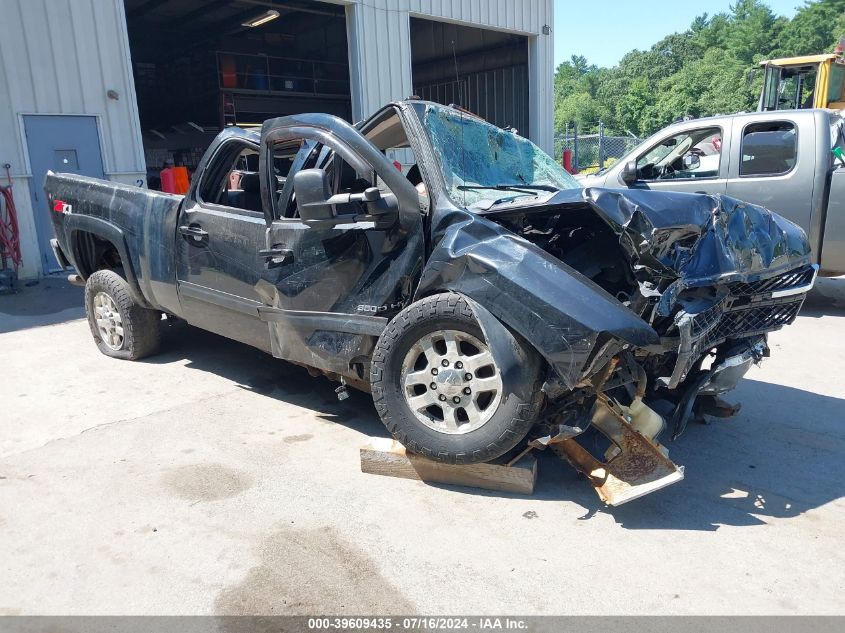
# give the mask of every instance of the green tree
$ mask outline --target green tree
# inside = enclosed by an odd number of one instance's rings
[[[778,43],[777,55],[782,56],[814,54],[826,52],[831,52],[839,37],[845,36],[845,0],[821,0],[816,2],[806,2],[796,15],[785,27]]]
[[[582,56],[576,55],[558,66],[555,76],[555,127],[562,134],[568,123],[575,122],[582,133],[594,132],[601,120],[609,130],[646,135],[683,116],[701,116],[755,109],[762,79],[758,63],[772,57],[830,52],[840,36],[845,36],[845,0],[807,0],[792,19],[776,16],[763,0],[737,0],[727,12],[696,17],[686,31],[667,35],[647,50],[631,50],[614,68],[598,68]]]

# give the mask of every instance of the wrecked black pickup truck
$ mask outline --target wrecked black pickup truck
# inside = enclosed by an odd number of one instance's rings
[[[658,438],[681,435],[688,421],[704,415],[730,416],[736,409],[720,399],[751,366],[768,354],[766,334],[794,321],[816,274],[803,230],[767,210],[722,196],[583,188],[532,142],[459,109],[416,100],[391,104],[357,127],[327,114],[305,114],[268,120],[259,133],[232,128],[223,131],[204,155],[185,198],[73,175],[49,173],[45,185],[52,206],[57,258],[86,280],[85,304],[91,331],[100,350],[109,356],[134,360],[157,350],[163,314],[256,347],[340,382],[340,397],[348,385],[371,392],[379,415],[390,432],[412,451],[443,462],[464,463],[506,459],[532,447],[551,447],[587,476],[605,502],[619,504],[683,478]]]

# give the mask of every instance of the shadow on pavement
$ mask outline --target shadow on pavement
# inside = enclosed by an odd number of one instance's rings
[[[799,389],[746,379],[728,399],[744,403],[743,410],[732,420],[713,420],[710,425],[691,425],[679,440],[668,443],[671,459],[685,467],[685,479],[667,488],[617,508],[605,508],[590,489],[585,496],[586,483],[567,473],[556,482],[574,492],[569,498],[586,507],[585,520],[599,513],[610,514],[620,526],[630,529],[715,530],[721,525],[746,526],[766,524],[771,519],[793,518],[840,498],[843,494],[841,479],[834,474],[841,471],[841,457],[845,448],[845,435],[839,422],[845,401]],[[573,490],[576,484],[582,484],[578,493]]]
[[[389,435],[374,409],[370,395],[348,388],[349,398],[340,402],[334,389],[339,385],[323,377],[311,378],[306,369],[275,358],[255,348],[184,324],[180,324],[169,328],[162,345],[162,352],[139,362],[154,364],[165,364],[183,359],[187,360],[186,368],[207,372],[222,376],[234,382],[244,389],[275,399],[315,411],[319,418],[327,422],[338,423],[368,435],[385,437]]]
[[[56,324],[85,317],[83,288],[71,285],[64,277],[57,276],[45,278],[27,285],[23,281],[19,285],[19,291],[13,294],[0,295],[0,333],[10,332],[37,327]]]
[[[690,425],[680,440],[668,443],[671,459],[685,467],[685,480],[618,508],[604,507],[591,487],[573,469],[550,453],[539,453],[539,480],[533,499],[544,501],[570,501],[585,508],[580,520],[589,520],[599,514],[610,514],[621,528],[714,531],[721,525],[750,526],[765,524],[770,519],[793,518],[842,497],[841,458],[845,450],[845,432],[840,422],[845,401],[799,389],[745,379],[728,399],[744,403],[743,410],[732,420],[715,420],[709,425]],[[369,436],[388,436],[376,413],[369,395],[349,389],[350,398],[340,403],[334,392],[335,384],[324,378],[312,378],[305,369],[273,358],[258,350],[185,325],[171,331],[162,354],[142,362],[165,363],[186,359],[188,368],[222,375],[248,389],[268,397],[314,410],[323,421],[341,424]],[[429,484],[473,495],[507,497],[518,495],[436,484]]]
[[[840,314],[845,313],[845,277],[836,277],[830,278],[818,277],[813,289],[808,294],[801,312],[802,316],[820,317],[829,314]]]

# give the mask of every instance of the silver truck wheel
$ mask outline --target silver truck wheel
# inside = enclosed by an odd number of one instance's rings
[[[98,292],[93,299],[94,316],[101,339],[110,349],[117,351],[122,349],[124,341],[124,330],[122,326],[122,320],[118,309],[114,302],[108,294],[104,292]]]
[[[520,371],[501,371],[468,302],[458,294],[444,293],[424,298],[408,306],[392,319],[379,339],[372,358],[370,380],[374,403],[382,421],[394,437],[411,451],[442,462],[463,464],[490,461],[507,453],[521,442],[536,421],[542,399],[542,359],[532,347],[517,337],[513,337],[514,354],[518,356]]]
[[[417,419],[433,430],[449,434],[461,434],[473,431],[487,423],[496,411],[502,396],[502,381],[494,359],[486,345],[473,335],[459,330],[447,330],[424,335],[410,348],[403,361],[401,374],[406,403]]]
[[[90,329],[98,349],[107,356],[129,360],[136,360],[153,353],[158,349],[160,341],[161,313],[144,307],[134,300],[127,281],[114,270],[98,270],[88,277],[85,287],[85,305]]]

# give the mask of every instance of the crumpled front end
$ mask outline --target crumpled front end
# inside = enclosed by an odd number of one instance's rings
[[[606,331],[596,331],[594,347],[583,356],[584,364],[569,372],[579,380],[556,381],[554,375],[546,382],[547,414],[530,445],[537,447],[551,446],[588,477],[604,501],[615,506],[681,479],[683,470],[670,462],[660,437],[678,438],[690,420],[711,416],[728,417],[740,410],[721,399],[753,365],[768,355],[767,334],[793,322],[816,275],[805,233],[800,228],[766,209],[721,196],[628,190],[562,191],[538,206],[489,212],[486,216],[547,252],[591,281],[618,306],[623,306],[651,328],[658,342],[646,345],[631,344]],[[570,303],[578,305],[584,299],[569,297]]]
[[[812,287],[818,269],[816,265],[807,264],[775,275],[761,278],[754,281],[739,281],[716,286],[716,291],[709,289],[704,293],[698,292],[698,288],[682,291],[675,302],[681,309],[675,313],[670,333],[677,332],[678,339],[677,360],[668,381],[668,387],[674,389],[685,381],[700,359],[712,349],[723,345],[726,341],[741,339],[752,340],[756,337],[778,329],[793,322],[800,310],[807,292]],[[701,294],[710,295],[702,300]]]
[[[728,359],[753,357],[757,361],[769,353],[764,341],[767,333],[794,322],[819,268],[811,263],[810,245],[802,229],[768,210],[727,197],[630,191],[586,190],[584,195],[617,235],[643,294],[651,296],[648,308],[640,315],[655,327],[672,362],[660,364],[660,380],[670,392],[705,380],[700,368],[709,356],[715,360],[709,371],[720,374],[721,394],[733,388],[741,374],[735,367],[748,365],[747,361],[733,363],[730,373],[721,368]],[[675,412],[679,424],[688,417]]]

